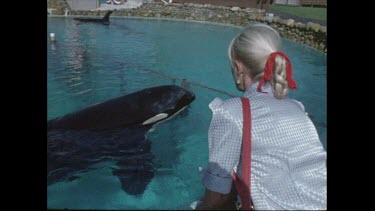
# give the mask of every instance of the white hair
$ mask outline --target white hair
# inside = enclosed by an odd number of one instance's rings
[[[246,27],[240,34],[233,38],[228,49],[228,56],[232,66],[232,68],[235,68],[235,61],[239,60],[245,65],[252,80],[255,82],[259,81],[263,76],[266,62],[270,54],[279,50],[281,46],[281,40],[280,36],[276,30],[269,26],[264,24],[253,24],[253,25]],[[276,98],[284,98],[288,93],[288,84],[286,78],[286,59],[280,56],[276,56],[271,82],[272,90]]]

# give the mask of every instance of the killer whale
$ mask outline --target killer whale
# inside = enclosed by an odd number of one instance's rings
[[[100,168],[100,163],[108,163],[107,167],[112,169],[112,173],[119,179],[122,189],[129,194],[136,195],[142,194],[153,177],[155,169],[152,161],[151,144],[146,135],[153,125],[162,122],[175,115],[188,106],[196,98],[193,93],[181,87],[172,85],[168,85],[144,89],[140,91],[101,102],[72,113],[47,121],[47,186],[60,181],[69,181],[79,178],[82,172]]]
[[[86,18],[78,17],[73,19],[76,20],[83,22],[89,22],[102,23],[106,25],[109,25],[110,23],[109,18],[110,14],[114,11],[111,11],[111,10],[107,12],[103,18]]]

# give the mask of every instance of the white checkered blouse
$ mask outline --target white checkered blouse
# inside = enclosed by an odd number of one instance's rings
[[[284,209],[291,210],[307,210],[326,209],[327,205],[326,170],[326,154],[313,123],[306,114],[302,103],[289,98],[281,99],[274,98],[269,83],[264,84],[263,91],[268,91],[268,94],[257,92],[257,82],[245,91],[244,97],[250,98],[252,129],[252,143],[251,196],[256,210],[280,210]],[[234,98],[223,101],[217,97],[209,105],[213,115],[208,134],[209,159],[207,168],[202,170],[202,183],[209,190],[222,193],[230,193],[233,169],[238,165],[238,174],[241,175],[242,164],[240,159],[242,138],[242,106],[240,98]]]

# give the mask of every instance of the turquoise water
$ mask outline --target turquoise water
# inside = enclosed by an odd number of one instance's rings
[[[48,119],[63,115],[92,104],[124,94],[131,93],[149,87],[174,83],[172,80],[146,70],[152,69],[229,92],[236,95],[242,95],[235,89],[227,56],[227,48],[231,40],[242,28],[178,21],[125,18],[111,18],[111,25],[91,24],[79,24],[70,17],[48,17],[47,22],[47,67]],[[196,99],[191,105],[189,110],[158,126],[148,134],[158,171],[143,195],[138,197],[129,195],[122,191],[118,180],[105,165],[99,169],[82,174],[81,178],[73,181],[56,183],[47,187],[47,208],[92,209],[173,209],[190,203],[200,197],[204,190],[200,182],[198,167],[205,166],[208,158],[207,133],[211,117],[208,105],[216,96],[226,100],[229,96],[190,84],[190,90],[196,94]],[[290,96],[304,103],[306,110],[312,118],[317,128],[324,146],[326,146],[326,55],[300,44],[285,40],[283,50],[291,58],[294,74],[298,87],[298,91],[291,91]],[[48,38],[51,32],[55,33],[56,43],[51,45]],[[175,82],[178,86],[180,81]]]

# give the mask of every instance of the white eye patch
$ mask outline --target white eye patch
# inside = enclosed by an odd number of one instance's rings
[[[150,124],[165,118],[169,116],[168,115],[167,113],[162,113],[158,114],[153,117],[152,117],[141,124],[144,125]]]

